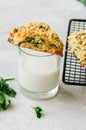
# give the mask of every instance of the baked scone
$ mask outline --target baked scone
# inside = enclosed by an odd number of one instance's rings
[[[68,37],[68,44],[69,42],[68,47],[69,51],[73,53],[79,60],[81,64],[82,64],[85,69],[86,67],[86,30],[81,30],[77,32],[74,32],[70,35]]]
[[[31,22],[31,23],[23,25],[19,27],[13,29],[9,35],[8,42],[12,43],[12,44],[26,48],[32,49],[38,51],[47,52],[52,54],[56,54],[62,56],[63,56],[63,44],[59,37],[58,36],[48,25],[49,24],[47,24],[43,22]]]

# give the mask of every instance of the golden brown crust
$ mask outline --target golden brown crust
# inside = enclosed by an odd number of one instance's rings
[[[14,28],[11,32],[8,39],[8,42],[12,43],[12,44],[26,48],[32,49],[38,51],[46,52],[59,55],[62,56],[63,54],[63,44],[62,42],[56,33],[52,30],[51,29],[48,25],[49,24],[47,24],[43,22],[31,22],[33,23],[26,24],[21,26],[17,28]]]
[[[73,53],[79,60],[81,64],[82,64],[85,69],[86,67],[86,30],[80,30],[80,31],[72,33],[72,34],[68,36],[68,43],[69,43],[68,47],[69,51]]]

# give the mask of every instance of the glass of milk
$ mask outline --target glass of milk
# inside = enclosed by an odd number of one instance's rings
[[[54,97],[57,93],[59,89],[59,79],[60,63],[60,57],[56,55],[54,55],[42,52],[35,51],[28,49],[20,48],[19,46],[19,65],[18,69],[19,79],[19,83],[21,87],[21,92],[22,90],[23,94],[32,99],[46,99]]]

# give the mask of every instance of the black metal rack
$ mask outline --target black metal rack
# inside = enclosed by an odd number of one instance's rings
[[[69,52],[67,48],[68,48],[68,44],[66,40],[66,46],[64,60],[63,71],[62,80],[65,84],[72,85],[86,86],[86,69],[84,68],[83,67],[77,59],[73,54]],[[76,31],[82,30],[86,30],[86,20],[84,19],[85,20],[81,19],[71,19],[69,22],[69,24],[67,36],[73,32]]]

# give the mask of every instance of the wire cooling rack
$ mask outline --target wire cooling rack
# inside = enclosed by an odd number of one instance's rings
[[[69,52],[67,48],[68,48],[68,44],[66,41],[66,46],[64,59],[63,74],[62,79],[65,84],[72,85],[86,86],[86,69],[84,68],[83,67],[77,59],[73,54]],[[82,30],[86,30],[86,18],[85,20],[79,19],[71,19],[69,22],[68,32],[67,36],[71,34],[72,32]]]

